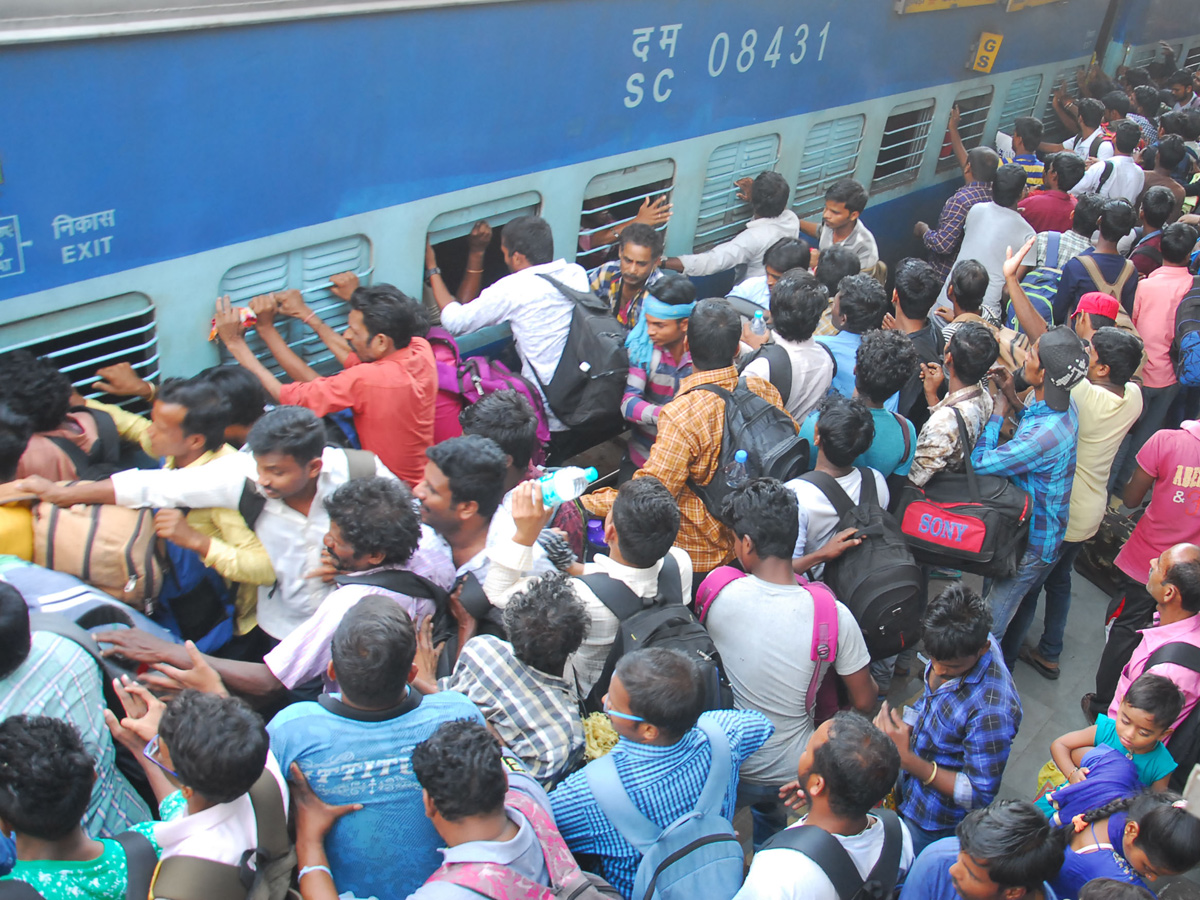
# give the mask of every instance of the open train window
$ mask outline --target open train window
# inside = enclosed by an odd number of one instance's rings
[[[91,389],[99,368],[121,362],[129,362],[144,380],[153,381],[159,377],[159,357],[154,310],[149,297],[141,293],[127,293],[15,323],[5,329],[6,350],[25,349],[37,356],[47,357],[68,376],[85,397],[105,399],[140,412],[145,411],[145,403],[139,398],[109,398]]]
[[[932,99],[903,104],[894,108],[886,122],[872,181],[871,193],[883,191],[917,180],[928,141],[935,103]]]
[[[1200,65],[1200,42],[1189,50],[1183,62],[1183,67],[1189,71],[1195,71]]]
[[[711,155],[706,172],[699,215],[693,243],[693,253],[703,252],[731,238],[743,229],[752,217],[752,210],[749,204],[737,199],[738,190],[734,182],[744,177],[754,177],[764,171],[773,170],[778,160],[780,138],[778,134],[771,134],[720,146]]]
[[[1011,135],[1017,118],[1034,114],[1041,89],[1042,81],[1042,74],[1032,74],[1015,79],[1009,86],[1000,114],[996,130]]]
[[[1139,47],[1132,48],[1129,52],[1126,64],[1129,68],[1140,67],[1145,67],[1156,60],[1163,61],[1162,48],[1156,43],[1152,43]],[[1171,45],[1176,61],[1178,65],[1184,45],[1180,42]]]
[[[611,233],[612,228],[629,221],[634,217],[645,200],[654,200],[664,196],[670,201],[676,164],[671,160],[660,160],[629,167],[593,177],[586,187],[581,218],[577,262],[586,268],[591,269],[614,257],[613,248],[617,244]],[[657,230],[665,230],[665,224]]]
[[[959,93],[954,102],[960,112],[959,133],[965,147],[968,151],[980,146],[991,107],[994,91],[993,87],[989,86],[985,88],[974,88]],[[958,169],[958,162],[950,143],[948,127],[940,153],[936,171],[941,172]]]
[[[801,219],[807,218],[823,209],[825,190],[837,179],[853,176],[856,169],[865,125],[865,115],[855,115],[822,122],[809,129],[805,140],[799,177],[794,190],[793,209]]]
[[[486,287],[508,274],[501,249],[500,235],[505,224],[522,215],[540,213],[541,197],[538,192],[530,191],[516,195],[492,200],[440,214],[430,225],[427,237],[434,248],[443,279],[451,291],[456,291],[465,273],[468,253],[468,236],[477,221],[487,221],[493,230],[493,237],[484,257],[484,271],[481,284]]]
[[[348,306],[330,293],[330,276],[341,272],[354,271],[366,283],[371,273],[371,244],[364,235],[351,235],[336,240],[305,247],[238,265],[226,271],[217,290],[222,295],[228,294],[234,305],[246,305],[253,296],[290,289],[300,290],[311,309],[327,323],[339,331],[346,325]],[[335,358],[307,325],[291,319],[281,317],[275,320],[277,329],[291,348],[310,366],[323,375],[341,368]],[[284,374],[256,333],[247,332],[246,339],[254,354],[278,377]],[[223,346],[220,350],[223,363],[232,360]]]

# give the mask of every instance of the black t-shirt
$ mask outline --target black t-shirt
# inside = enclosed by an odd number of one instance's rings
[[[923,387],[919,374],[915,374],[901,389],[898,404],[898,411],[912,422],[918,432],[928,418],[929,414]],[[922,363],[942,362],[944,355],[944,340],[940,323],[929,320],[925,327],[907,335],[912,342]]]

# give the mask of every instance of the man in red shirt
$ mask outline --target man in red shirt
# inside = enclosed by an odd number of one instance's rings
[[[1019,203],[1018,210],[1029,224],[1039,233],[1049,231],[1066,232],[1071,231],[1076,200],[1069,192],[1082,178],[1086,171],[1085,162],[1072,152],[1064,151],[1053,155],[1047,159],[1043,178],[1045,186],[1043,190],[1031,194]]]
[[[283,384],[259,361],[244,339],[243,327],[227,296],[217,300],[217,332],[235,360],[256,375],[276,403],[306,407],[321,416],[349,408],[362,447],[375,453],[388,469],[411,486],[422,481],[426,450],[433,442],[434,414],[438,383],[434,357],[429,343],[421,335],[428,327],[419,304],[391,285],[359,287],[351,274],[334,276],[335,294],[349,300],[350,308],[345,335],[339,335],[310,310],[296,290],[252,298],[250,305],[257,317],[256,332],[293,383]],[[298,356],[274,327],[274,316],[278,312],[310,324],[344,367],[342,372],[322,377]]]

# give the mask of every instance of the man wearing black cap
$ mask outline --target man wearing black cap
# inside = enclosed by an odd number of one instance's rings
[[[1001,639],[1026,593],[1041,586],[1057,558],[1068,520],[1070,495],[1075,468],[1078,419],[1069,391],[1086,376],[1090,359],[1083,343],[1069,326],[1049,328],[1031,347],[1018,377],[1034,389],[1028,405],[1022,406],[1013,374],[999,366],[989,373],[999,390],[992,415],[971,456],[976,473],[1005,476],[1031,495],[1032,515],[1028,546],[1014,577],[985,581],[985,598],[991,603],[994,634]],[[1010,441],[1000,446],[1000,427],[1010,411],[1018,418],[1017,430]],[[1010,671],[1016,660],[1017,647],[1004,647]]]

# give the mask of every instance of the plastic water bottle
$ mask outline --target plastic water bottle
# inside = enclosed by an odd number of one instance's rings
[[[558,469],[537,479],[542,491],[542,501],[547,510],[580,497],[590,484],[598,479],[598,470],[594,467],[583,468],[571,466]]]
[[[753,334],[761,336],[767,334],[768,328],[764,316],[763,311],[757,309],[750,324],[750,329]]]
[[[727,486],[736,489],[745,484],[748,479],[747,463],[748,455],[746,450],[736,450],[734,461],[726,466],[724,474]]]

